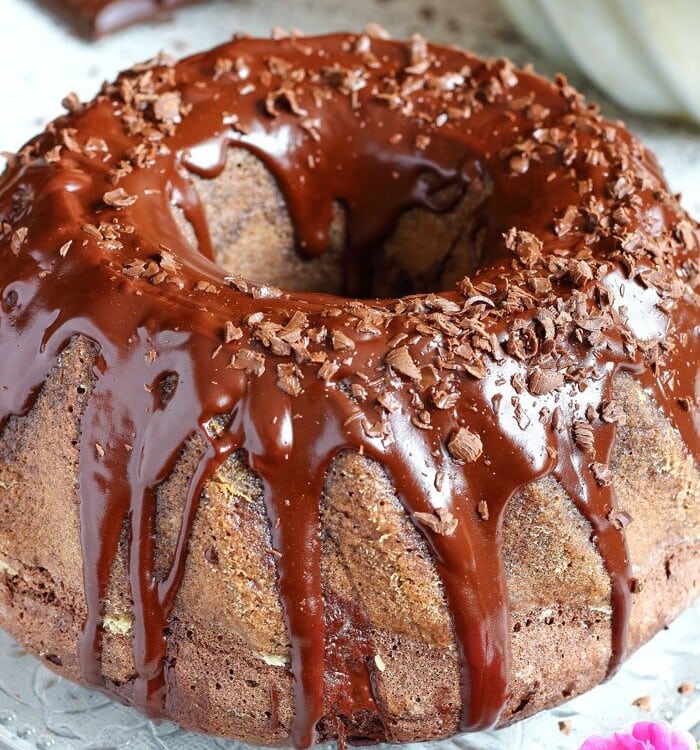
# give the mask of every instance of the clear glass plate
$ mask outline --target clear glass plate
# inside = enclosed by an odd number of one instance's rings
[[[670,626],[632,656],[612,680],[561,706],[502,730],[460,736],[453,740],[404,747],[406,750],[454,750],[576,750],[587,736],[596,733],[607,734],[636,720],[666,719],[679,728],[690,730],[700,740],[700,600]],[[35,658],[23,652],[7,635],[0,631],[0,746],[15,750],[148,750],[247,750],[245,745],[205,737],[181,730],[169,723],[154,724],[136,711],[111,701],[102,695],[59,678]],[[650,699],[651,709],[645,711],[634,705],[633,701],[646,696]],[[695,689],[682,695],[678,687],[689,682]],[[559,722],[568,722],[572,732],[565,734],[559,728]]]

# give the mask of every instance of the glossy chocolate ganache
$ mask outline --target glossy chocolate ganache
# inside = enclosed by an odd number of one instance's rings
[[[205,483],[229,456],[242,449],[263,486],[294,678],[293,743],[309,747],[328,704],[377,713],[372,651],[358,614],[349,630],[332,625],[322,593],[319,516],[326,470],[340,451],[356,450],[380,463],[432,555],[451,615],[461,667],[463,729],[496,725],[508,697],[511,661],[508,603],[501,550],[503,514],[514,493],[540,477],[554,476],[590,525],[611,584],[613,673],[625,656],[634,579],[626,546],[626,516],[618,510],[608,459],[625,415],[611,394],[613,375],[629,372],[653,397],[698,460],[698,230],[669,193],[654,157],[623,126],[603,120],[562,78],[552,83],[502,60],[483,60],[461,50],[429,46],[420,38],[398,43],[371,29],[364,34],[266,40],[243,38],[177,63],[162,57],[124,73],[87,106],[68,96],[68,111],[14,157],[0,183],[1,244],[0,407],[2,420],[29,412],[43,383],[70,340],[80,334],[96,344],[95,383],[82,424],[79,465],[80,520],[87,616],[78,643],[83,680],[91,686],[106,687],[101,665],[104,601],[124,522],[129,520],[128,565],[133,614],[134,683],[123,697],[156,717],[164,714],[170,684],[166,636],[170,613],[187,565],[188,539]],[[222,172],[230,146],[248,149],[270,168],[287,202],[301,258],[317,258],[327,250],[335,205],[343,208],[346,229],[343,263],[346,296],[278,289],[262,279],[246,279],[219,268],[193,175],[211,180]],[[396,282],[396,298],[371,298],[380,249],[404,212],[417,206],[441,214],[468,200],[471,235],[457,248],[468,274],[449,289],[410,289],[410,281]],[[154,556],[155,495],[193,434],[205,445],[190,479],[172,566],[159,576]],[[181,211],[197,237],[187,239],[173,209]],[[336,679],[324,686],[324,668],[333,659]]]

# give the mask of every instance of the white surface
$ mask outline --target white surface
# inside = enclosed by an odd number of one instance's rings
[[[700,47],[697,43],[697,33],[700,26],[700,3],[694,0],[576,0],[503,0],[512,17],[527,36],[556,59],[560,65],[576,66],[620,104],[635,111],[657,115],[663,114],[689,117],[700,123]]]
[[[66,29],[25,0],[0,0],[0,89],[3,99],[0,121],[0,149],[15,150],[60,111],[60,98],[73,89],[86,99],[93,95],[102,81],[136,61],[149,58],[162,48],[180,56],[225,41],[236,29],[264,35],[273,25],[301,28],[308,33],[344,29],[359,29],[370,21],[378,21],[396,37],[419,31],[435,41],[459,44],[488,55],[506,54],[521,63],[532,59],[540,71],[551,74],[555,69],[522,41],[493,0],[235,0],[218,0],[179,12],[171,22],[141,27],[91,45],[75,38]],[[649,693],[654,701],[651,716],[670,719],[687,729],[700,723],[700,692],[681,698],[675,688],[686,679],[700,685],[700,603],[631,660],[613,681],[554,711],[541,714],[510,729],[440,743],[439,750],[573,750],[593,731],[612,731],[629,721],[649,717],[631,705],[633,699]],[[156,728],[137,713],[106,701],[103,697],[57,679],[30,657],[20,655],[8,638],[0,633],[0,746],[26,749],[105,750],[116,748],[173,750],[241,747],[191,735],[165,725]],[[700,218],[700,132],[687,126],[628,118],[628,123],[657,153],[674,190],[683,192],[686,206]],[[558,731],[557,721],[570,718],[574,731],[568,738]],[[603,99],[604,111],[615,118],[620,111]],[[588,89],[592,97],[602,101],[602,95]]]

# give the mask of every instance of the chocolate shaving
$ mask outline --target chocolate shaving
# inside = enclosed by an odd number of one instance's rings
[[[333,349],[337,351],[347,350],[351,350],[355,348],[355,344],[354,340],[341,331],[336,329],[331,332],[331,337]]]
[[[20,227],[13,232],[11,237],[10,244],[11,251],[16,255],[19,255],[21,249],[26,240],[28,233],[28,227]]]
[[[643,695],[635,699],[631,704],[638,708],[642,711],[647,712],[651,710],[653,703],[651,696],[647,695]]]
[[[133,205],[137,200],[137,196],[127,194],[123,188],[119,188],[106,192],[103,196],[103,200],[106,205],[119,208]]]
[[[322,363],[317,372],[318,377],[328,382],[330,381],[340,368],[339,364],[332,360],[327,360]]]
[[[241,328],[234,325],[231,321],[227,321],[225,325],[224,340],[226,344],[233,342],[232,341],[238,340],[243,337],[243,332]]]
[[[452,457],[460,461],[471,462],[475,461],[483,454],[483,445],[480,436],[466,428],[461,427],[451,436],[447,443],[447,447],[448,451]]]
[[[594,449],[595,438],[593,429],[587,421],[576,421],[573,426],[573,436],[577,447],[585,453],[592,453]]]
[[[411,356],[408,347],[402,346],[391,350],[385,356],[385,360],[390,367],[397,372],[402,375],[413,380],[420,380],[422,373]]]
[[[300,373],[299,369],[296,365],[289,363],[277,364],[277,386],[286,393],[294,397],[299,396],[302,392],[302,388],[300,380]]]
[[[258,376],[262,375],[265,370],[265,358],[263,354],[247,349],[240,349],[232,358],[231,363],[231,367]]]
[[[153,112],[156,119],[162,123],[171,124],[179,123],[181,120],[181,94],[177,91],[171,91],[161,94],[155,101],[153,107]]]
[[[571,230],[575,221],[579,214],[578,208],[573,205],[569,205],[562,216],[554,221],[554,229],[555,233],[558,237],[562,237],[568,234]]]
[[[442,508],[438,508],[432,513],[416,512],[412,515],[419,523],[439,535],[449,536],[453,535],[458,525],[458,521],[449,510]]]
[[[528,232],[511,227],[504,236],[505,246],[510,250],[519,258],[522,263],[531,269],[542,257],[543,245],[542,241],[532,234]]]
[[[557,371],[537,370],[531,374],[528,380],[528,387],[531,393],[537,396],[546,394],[561,387],[564,382],[564,378],[563,373]]]
[[[83,107],[77,94],[73,92],[71,92],[62,99],[61,104],[69,113],[78,113],[82,111]]]

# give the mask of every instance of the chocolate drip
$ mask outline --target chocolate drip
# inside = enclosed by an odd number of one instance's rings
[[[351,612],[352,636],[341,635],[336,623],[349,603],[324,601],[321,565],[320,511],[327,468],[341,451],[357,450],[383,465],[407,513],[430,547],[450,611],[461,664],[465,730],[496,725],[510,692],[510,626],[501,537],[504,514],[513,495],[542,476],[553,475],[587,521],[611,582],[611,672],[624,659],[630,608],[631,567],[608,467],[618,418],[610,404],[615,373],[634,372],[677,428],[692,455],[698,457],[698,232],[668,193],[655,161],[627,132],[603,120],[562,81],[552,84],[501,61],[485,62],[460,51],[362,36],[237,41],[173,66],[161,60],[126,73],[90,105],[76,108],[23,150],[0,181],[1,314],[0,324],[0,418],[26,413],[64,346],[76,335],[88,336],[99,348],[93,392],[82,424],[79,479],[87,620],[79,643],[83,679],[104,688],[101,664],[103,604],[123,530],[127,528],[136,679],[130,700],[153,715],[161,715],[168,689],[166,630],[186,567],[188,542],[204,486],[232,453],[241,449],[262,481],[291,653],[296,711],[292,733],[296,746],[309,746],[327,713],[381,715],[368,626],[361,612]],[[366,268],[405,210],[415,206],[447,212],[467,195],[483,250],[472,275],[451,291],[369,302],[281,290],[226,276],[215,264],[205,213],[188,175],[217,178],[233,145],[250,149],[272,170],[289,205],[300,255],[311,258],[326,251],[334,201],[346,208],[349,291],[366,291]],[[171,567],[159,579],[155,559],[156,493],[193,435],[205,444],[189,486]],[[180,206],[196,231],[199,251],[185,242],[172,217],[171,205]],[[167,399],[160,386],[174,377]]]
[[[320,559],[320,503],[327,464],[325,451],[317,449],[316,441],[307,439],[304,425],[296,426],[290,396],[276,388],[279,397],[270,399],[270,388],[260,379],[252,388],[245,404],[244,435],[250,465],[263,479],[265,501],[272,531],[273,548],[278,552],[277,565],[280,596],[291,645],[291,660],[295,681],[295,713],[292,737],[296,746],[307,747],[315,742],[315,727],[324,714],[324,657],[325,631]]]
[[[608,676],[616,672],[626,655],[627,647],[632,584],[631,565],[623,526],[615,523],[615,513],[618,508],[613,485],[599,487],[593,472],[588,468],[594,460],[607,467],[610,463],[616,428],[615,424],[605,424],[598,427],[595,434],[595,455],[576,451],[571,434],[564,430],[559,436],[557,452],[559,459],[553,474],[592,528],[592,541],[601,556],[611,584],[611,604],[613,615],[611,623],[612,633],[611,655],[608,667]],[[606,392],[600,402],[611,400],[611,378],[603,382]]]

